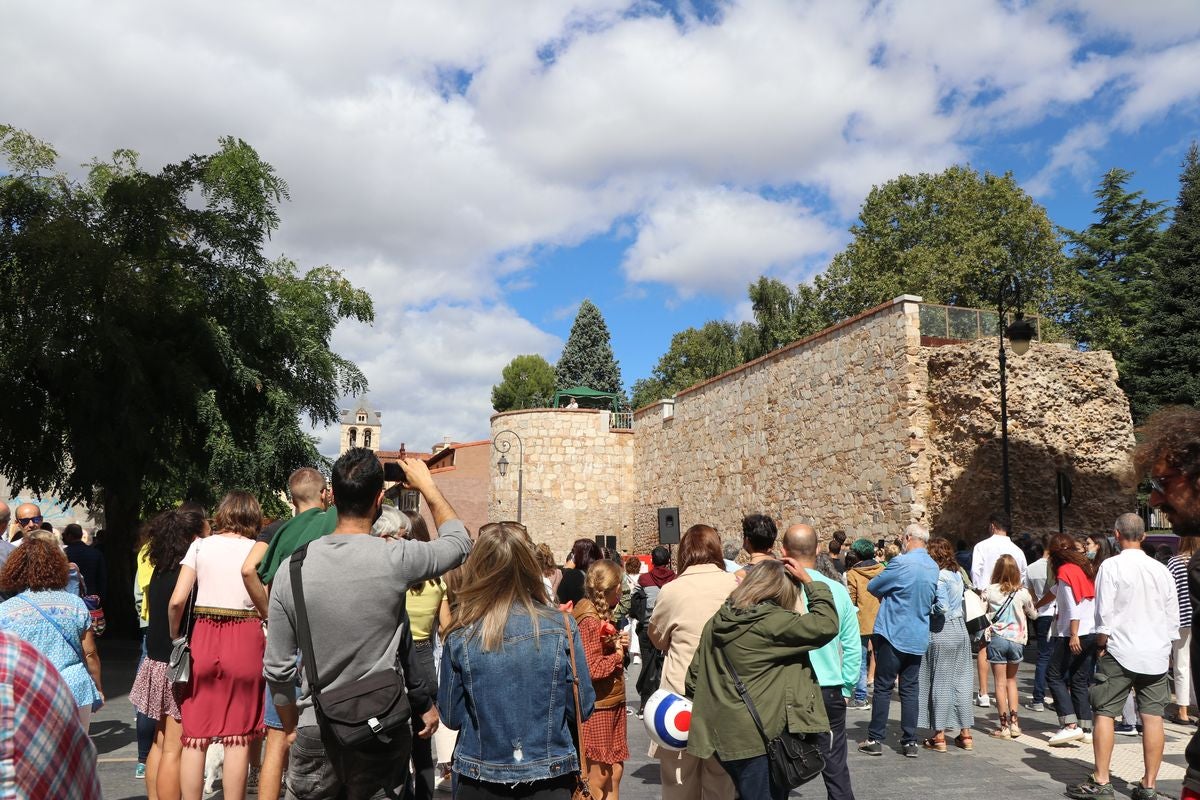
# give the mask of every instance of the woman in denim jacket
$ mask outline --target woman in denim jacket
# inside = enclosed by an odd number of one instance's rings
[[[570,733],[574,712],[567,632],[573,637],[583,717],[591,714],[595,699],[578,629],[572,620],[550,606],[535,553],[523,527],[511,522],[484,526],[466,564],[455,614],[445,634],[438,706],[444,723],[460,731],[452,766],[459,779],[456,796],[460,800],[483,798],[570,798],[581,765]]]

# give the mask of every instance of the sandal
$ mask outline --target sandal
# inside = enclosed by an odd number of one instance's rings
[[[969,735],[960,735],[954,737],[954,742],[957,747],[969,751],[973,750],[973,737]]]
[[[927,738],[923,740],[922,745],[925,749],[932,750],[938,752],[947,752],[947,744],[944,738]]]

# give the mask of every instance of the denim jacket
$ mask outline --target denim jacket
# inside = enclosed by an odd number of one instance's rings
[[[522,605],[513,605],[506,624],[502,649],[483,653],[481,639],[476,636],[478,625],[451,631],[444,644],[438,705],[444,724],[459,731],[452,769],[466,777],[490,783],[517,784],[558,777],[579,770],[579,762],[569,726],[575,715],[565,623],[571,626],[578,670],[581,709],[585,719],[591,714],[595,698],[578,629],[573,619],[564,620],[563,613],[547,608],[540,613],[539,636],[535,636],[532,620]]]

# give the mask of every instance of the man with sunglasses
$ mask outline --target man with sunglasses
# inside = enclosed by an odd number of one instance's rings
[[[39,529],[43,522],[43,516],[40,508],[36,504],[30,503],[25,503],[18,506],[16,513],[16,519],[18,527],[17,533],[22,538]]]

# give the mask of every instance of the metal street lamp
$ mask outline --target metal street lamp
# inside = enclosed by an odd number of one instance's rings
[[[517,523],[522,522],[523,480],[523,465],[524,455],[523,442],[520,436],[510,429],[505,429],[498,432],[493,439],[493,448],[501,454],[497,464],[499,475],[505,477],[510,463],[505,454],[511,449],[511,442],[500,438],[505,434],[511,435],[517,442],[519,447],[518,464],[518,480]]]
[[[1028,351],[1034,332],[1033,326],[1024,317],[1022,306],[1021,283],[1015,275],[1007,275],[1001,279],[997,303],[998,311],[1000,390],[1002,449],[1002,472],[1004,507],[1005,513],[1011,515],[1011,499],[1007,403],[1007,361],[1004,340],[1008,338],[1015,354],[1020,357]],[[1013,322],[1005,329],[1004,324],[1005,301],[1006,295],[1011,295],[1013,303],[1010,307],[1014,314]]]

